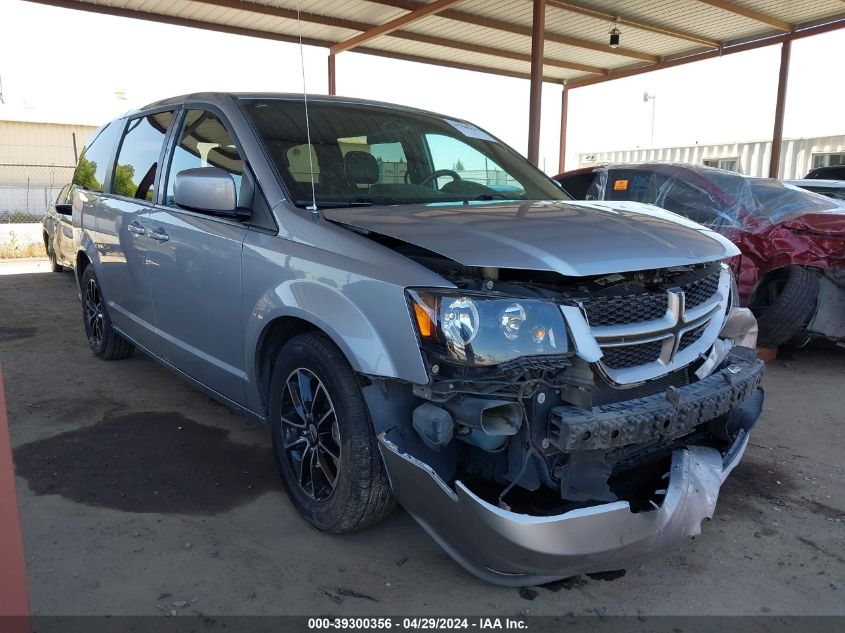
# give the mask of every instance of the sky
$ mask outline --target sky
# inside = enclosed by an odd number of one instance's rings
[[[50,7],[17,0],[0,0],[0,68],[5,104],[0,104],[0,118],[100,125],[125,112],[162,98],[197,91],[260,91],[301,92],[303,81],[298,45]],[[577,168],[579,153],[651,147],[652,105],[655,109],[654,147],[766,140],[772,136],[780,47],[774,46],[570,91],[566,168]],[[471,121],[525,154],[527,147],[529,85],[528,81],[344,52],[337,57],[337,93],[418,107]],[[831,51],[845,51],[845,29],[793,42],[783,136],[790,138],[845,134],[845,86],[831,61]],[[561,86],[543,84],[540,165],[549,175],[558,172]],[[327,93],[327,49],[304,46],[305,85],[309,93]],[[643,91],[658,97],[644,104]]]

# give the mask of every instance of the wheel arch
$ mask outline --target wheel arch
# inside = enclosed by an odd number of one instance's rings
[[[255,350],[255,377],[262,413],[267,415],[269,402],[270,383],[274,364],[279,353],[286,343],[294,337],[305,332],[318,332],[328,336],[324,331],[308,320],[297,316],[279,316],[268,323],[259,335]]]
[[[91,260],[87,253],[83,250],[77,251],[75,262],[75,266],[74,270],[76,279],[77,287],[81,289],[82,278],[87,267],[91,264]]]

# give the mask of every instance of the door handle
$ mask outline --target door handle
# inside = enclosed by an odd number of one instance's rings
[[[169,236],[167,234],[163,229],[159,227],[154,230],[149,232],[148,235],[151,238],[161,243],[165,242],[169,240]]]
[[[134,221],[128,225],[128,231],[135,235],[142,236],[146,234],[146,231],[142,225],[135,221]]]

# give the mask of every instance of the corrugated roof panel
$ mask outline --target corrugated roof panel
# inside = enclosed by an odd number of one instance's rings
[[[520,25],[530,27],[532,22],[532,2],[528,1],[498,0],[465,0],[451,7],[456,11],[469,13],[486,18],[509,22]]]
[[[767,14],[793,24],[812,22],[821,19],[845,14],[845,4],[840,0],[754,0],[750,1],[746,0],[740,3],[761,13]]]
[[[609,44],[609,31],[615,24],[611,21],[565,10],[550,6],[547,10],[546,27],[548,31],[588,40],[601,44]],[[640,29],[626,25],[620,27],[624,32],[624,38],[623,47],[658,56],[678,54],[702,46],[687,40]]]
[[[773,28],[745,17],[693,0],[591,0],[591,5],[611,13],[616,13],[645,21],[668,25],[713,39],[723,41],[743,38],[758,34],[766,34],[772,32]],[[625,41],[626,28],[622,26],[622,41]]]
[[[460,22],[440,17],[431,17],[408,26],[405,30],[424,35],[436,33],[436,36],[458,42],[506,50],[531,55],[531,37],[507,32],[499,30]],[[545,55],[559,60],[602,67],[617,67],[630,64],[632,59],[627,57],[555,43],[548,40],[545,45]]]
[[[345,0],[339,1],[313,0],[301,0],[299,9],[304,13],[311,13],[353,20],[376,25],[385,23],[407,13],[406,10],[396,8],[363,0]],[[296,0],[274,0],[264,3],[270,5],[282,7],[296,11]]]
[[[482,54],[475,54],[469,55],[465,52],[460,50],[405,41],[394,38],[386,38],[371,42],[370,48],[413,56],[434,57],[444,61],[449,61],[459,64],[470,64],[474,65],[492,67],[513,72],[530,73],[530,63],[513,60],[508,60]]]
[[[530,38],[520,35],[477,26],[437,17],[433,17],[410,26],[403,31],[427,36],[431,36],[463,44],[473,45],[506,50],[522,54],[530,54],[531,46]]]

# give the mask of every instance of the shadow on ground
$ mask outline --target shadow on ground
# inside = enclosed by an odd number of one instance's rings
[[[14,453],[17,474],[25,478],[36,495],[55,494],[80,503],[132,512],[199,514],[217,514],[252,500],[268,491],[281,489],[271,452],[266,446],[252,446],[230,441],[227,429],[203,425],[174,412],[140,412],[119,415],[109,414],[98,424],[56,435],[18,447]]]

